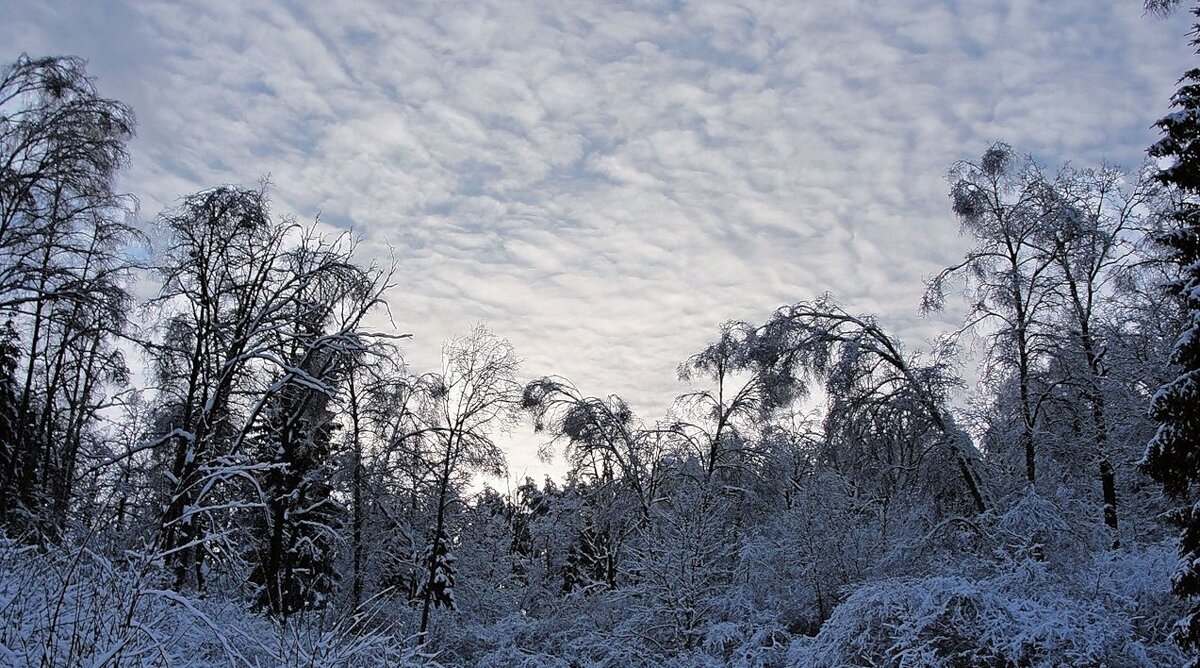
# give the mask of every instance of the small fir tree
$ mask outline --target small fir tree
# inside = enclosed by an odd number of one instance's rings
[[[457,571],[456,566],[457,558],[451,553],[449,538],[443,527],[435,535],[435,539],[430,542],[423,559],[428,569],[428,578],[418,595],[423,597],[428,592],[430,602],[434,608],[443,607],[456,611],[458,609],[453,590]]]

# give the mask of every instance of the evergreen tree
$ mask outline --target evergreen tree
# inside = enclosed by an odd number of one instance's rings
[[[268,397],[254,441],[257,451],[255,461],[262,471],[257,489],[261,491],[266,528],[253,555],[258,559],[249,579],[258,588],[253,606],[283,618],[295,612],[324,607],[337,579],[334,564],[345,508],[333,496],[333,434],[337,427],[331,407],[366,348],[357,324],[375,301],[371,275],[350,263],[346,254],[341,267],[318,278],[291,301],[291,331],[280,338],[283,375],[272,386],[279,388]],[[313,259],[303,255],[293,258],[297,275],[303,275]]]
[[[1181,269],[1178,278],[1169,287],[1185,312],[1184,326],[1171,358],[1179,373],[1158,391],[1151,405],[1151,417],[1160,425],[1146,452],[1144,464],[1148,472],[1171,492],[1184,497],[1187,504],[1175,516],[1181,527],[1181,568],[1174,580],[1175,592],[1189,601],[1191,607],[1177,629],[1177,638],[1184,647],[1194,650],[1200,648],[1200,503],[1193,492],[1200,480],[1200,69],[1192,69],[1182,77],[1180,87],[1172,101],[1177,110],[1156,123],[1165,136],[1149,150],[1152,157],[1173,159],[1172,164],[1158,172],[1159,180],[1177,190],[1179,195],[1172,215],[1174,225],[1158,239],[1166,248],[1171,259]],[[1200,48],[1200,36],[1191,42]],[[1192,11],[1200,18],[1200,7]],[[1195,657],[1191,665],[1200,665]],[[1194,33],[1200,33],[1200,23]]]
[[[617,551],[609,534],[602,529],[589,525],[579,535],[575,544],[571,547],[563,574],[563,592],[568,593],[579,590],[586,591],[606,587],[611,589],[616,587],[617,567],[619,562]]]
[[[259,461],[270,463],[262,480],[266,522],[255,552],[257,563],[250,576],[251,583],[256,586],[254,608],[281,617],[300,611],[323,608],[338,578],[334,569],[335,547],[344,509],[332,496],[329,465],[332,435],[336,426],[319,393],[292,384],[283,394],[278,410],[273,411],[259,443]]]
[[[451,610],[458,610],[454,592],[457,559],[450,550],[450,540],[444,527],[438,527],[428,545],[423,560],[428,571],[428,577],[422,584],[417,594],[435,608],[442,607]]]
[[[20,339],[10,319],[0,330],[0,472],[17,468],[20,453],[19,398],[19,388],[16,376],[21,354],[20,347]]]

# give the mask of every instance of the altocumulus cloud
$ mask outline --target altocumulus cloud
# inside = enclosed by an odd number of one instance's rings
[[[591,393],[622,393],[645,417],[660,415],[677,392],[674,365],[703,345],[724,318],[760,318],[777,305],[831,290],[855,309],[876,312],[914,346],[946,325],[915,316],[923,278],[965,250],[947,206],[944,173],[953,161],[978,155],[988,142],[1001,138],[1047,162],[1139,164],[1178,74],[1189,64],[1184,16],[1164,22],[1143,16],[1138,0],[974,3],[915,0],[818,2],[556,2],[487,0],[398,3],[327,0],[321,3],[85,2],[32,3],[0,0],[0,40],[12,53],[74,53],[87,57],[104,93],[131,103],[139,114],[140,134],[124,187],[138,194],[148,217],[186,193],[221,182],[250,183],[269,173],[278,209],[362,233],[366,254],[401,263],[391,308],[399,329],[415,333],[408,355],[416,368],[436,366],[441,339],[481,320],[514,342],[528,374],[563,373]],[[540,473],[531,437],[518,436],[510,453],[514,472]]]

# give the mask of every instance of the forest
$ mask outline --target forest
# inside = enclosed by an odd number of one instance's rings
[[[677,376],[688,388],[663,416],[644,416],[620,397],[520,363],[519,350],[483,324],[445,340],[439,369],[411,368],[404,360],[404,340],[419,323],[391,323],[388,299],[404,286],[403,260],[363,259],[356,236],[272,207],[270,184],[214,185],[145,218],[118,185],[136,128],[132,109],[100,91],[80,56],[19,56],[0,73],[0,663],[15,666],[1065,666],[1200,665],[1200,78],[1200,68],[1185,72],[1173,99],[1145,117],[1161,134],[1142,166],[1044,164],[1000,140],[948,167],[946,225],[957,223],[971,250],[927,281],[920,311],[965,313],[960,326],[927,343],[902,341],[884,325],[888,314],[857,313],[819,287],[759,319],[716,325],[704,349],[681,355]],[[531,430],[567,472],[500,492],[482,482],[506,475],[503,435]],[[1150,2],[1148,10],[1170,12],[1175,2]]]

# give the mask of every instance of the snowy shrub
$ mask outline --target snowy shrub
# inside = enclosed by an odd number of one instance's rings
[[[951,517],[921,535],[898,544],[879,565],[878,575],[854,591],[833,613],[812,642],[794,642],[788,654],[797,665],[994,666],[1122,665],[1149,666],[1179,662],[1178,652],[1166,637],[1179,611],[1168,590],[1173,546],[1166,544],[1106,549],[1102,524],[1096,520],[1074,516],[1063,508],[1071,499],[1050,500],[1029,491],[1004,512],[969,520]]]
[[[853,505],[841,480],[832,474],[809,478],[797,493],[795,506],[777,514],[749,539],[741,552],[741,569],[746,573],[750,607],[768,612],[792,632],[798,634],[814,634],[851,586],[863,579],[877,556],[880,530],[876,516]]]
[[[566,659],[541,653],[526,652],[514,647],[505,647],[489,653],[482,655],[476,665],[508,666],[515,668],[571,668],[572,662]]]
[[[249,613],[245,602],[234,599],[197,600],[159,587],[152,576],[153,564],[137,557],[119,565],[82,547],[70,552],[62,548],[36,549],[0,541],[0,663],[5,665],[90,666],[250,666],[369,667],[429,665],[429,658],[412,648],[412,642],[379,630],[368,631],[365,616],[339,617],[319,612],[296,616],[283,624]]]
[[[1105,596],[1093,596],[1100,590],[1079,591],[1073,582],[1053,575],[1041,561],[1026,560],[999,574],[981,579],[953,576],[891,579],[869,583],[855,592],[835,611],[812,644],[795,645],[790,657],[798,665],[985,666],[1030,666],[1093,665],[1154,666],[1179,657],[1158,632],[1148,637],[1140,632],[1126,609],[1105,605]]]
[[[1096,559],[1091,570],[1083,574],[1088,579],[1080,584],[1093,587],[1098,599],[1116,613],[1122,614],[1128,619],[1134,634],[1148,643],[1158,665],[1167,665],[1179,662],[1178,651],[1169,638],[1179,618],[1183,616],[1185,605],[1170,589],[1171,577],[1178,565],[1178,549],[1174,539],[1151,545],[1134,545],[1100,554]]]
[[[1090,518],[1068,518],[1061,504],[1039,495],[1031,490],[1021,496],[1013,506],[1001,515],[987,528],[999,552],[1008,560],[1033,559],[1064,571],[1070,571],[1080,568],[1080,557],[1105,544],[1102,524]]]
[[[744,638],[740,628],[736,624],[729,622],[719,622],[708,627],[703,637],[703,646],[706,651],[717,656],[727,656],[733,648],[741,644]]]

